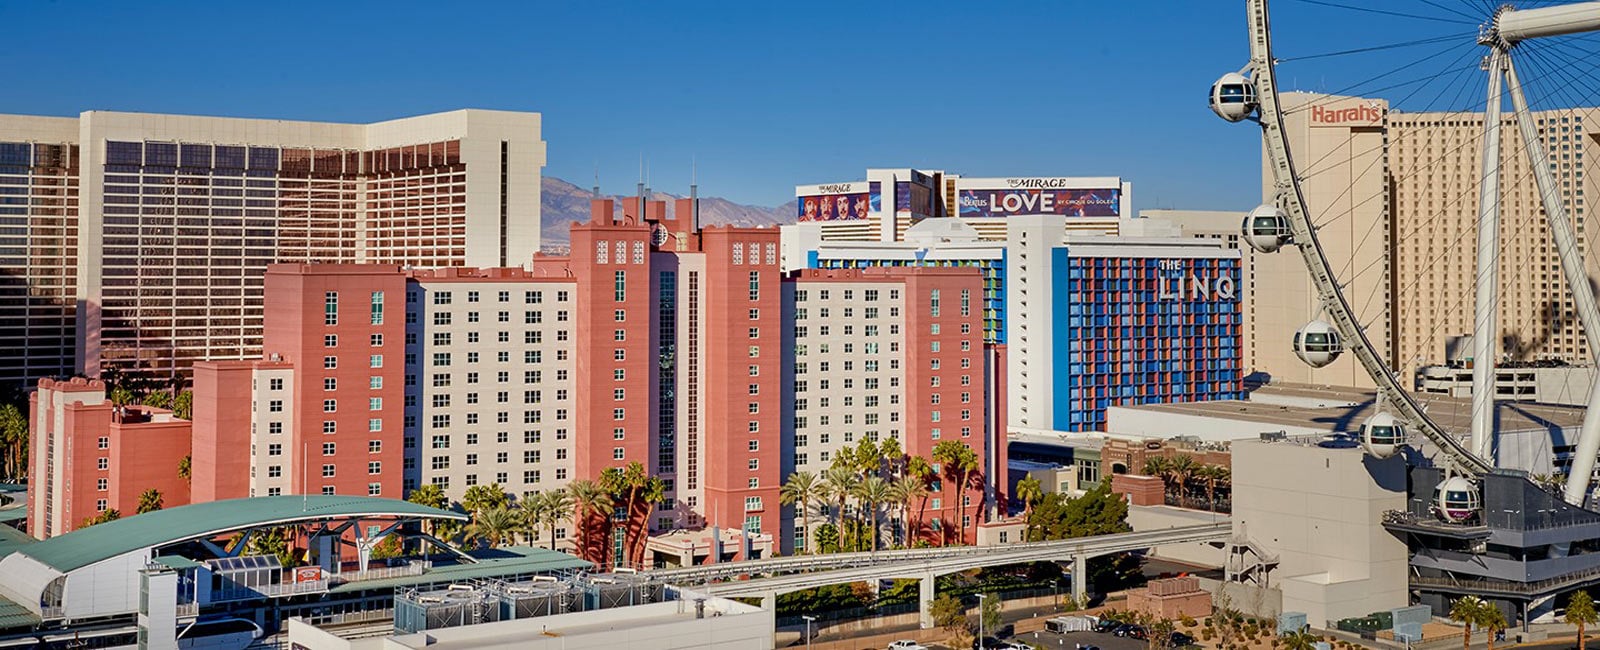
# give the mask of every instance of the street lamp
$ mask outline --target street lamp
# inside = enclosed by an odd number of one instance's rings
[[[984,631],[984,608],[985,600],[988,594],[980,593],[978,594],[979,606],[979,630],[978,641],[979,647],[983,647]]]
[[[811,638],[812,640],[811,627],[812,623],[816,620],[814,616],[806,615],[801,615],[805,622],[805,637],[807,650],[810,650],[811,646]]]

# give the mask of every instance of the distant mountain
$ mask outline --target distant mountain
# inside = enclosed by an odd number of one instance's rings
[[[545,176],[542,180],[542,248],[564,248],[569,239],[570,223],[589,220],[591,194],[589,190],[555,177]],[[702,225],[724,225],[755,226],[794,223],[797,206],[794,201],[774,207],[744,205],[714,197],[700,197],[700,215]],[[653,192],[650,200],[667,201],[669,214],[673,208],[672,201],[683,196],[659,192]],[[607,198],[617,199],[620,211],[621,199],[631,195],[607,195]]]

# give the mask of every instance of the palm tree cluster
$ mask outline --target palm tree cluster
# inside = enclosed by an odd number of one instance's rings
[[[550,548],[554,550],[557,525],[570,519],[576,534],[575,553],[602,568],[619,564],[611,554],[615,521],[622,522],[624,556],[620,563],[639,567],[645,561],[648,517],[655,504],[664,500],[665,486],[661,479],[649,476],[642,463],[634,462],[624,467],[606,469],[598,480],[577,480],[560,489],[526,493],[516,504],[499,484],[470,486],[459,503],[452,506],[439,485],[426,485],[411,491],[406,498],[414,503],[442,509],[452,507],[471,515],[469,523],[458,531],[446,524],[434,524],[433,534],[453,542],[458,536],[463,543],[495,547],[515,542],[521,534],[533,541],[548,531]]]
[[[1474,596],[1465,596],[1452,603],[1448,618],[1464,625],[1463,642],[1463,650],[1470,649],[1474,627],[1486,631],[1488,650],[1493,650],[1497,633],[1507,628],[1508,622],[1500,608],[1487,601]]]
[[[1166,487],[1166,492],[1175,497],[1179,505],[1187,507],[1196,502],[1203,492],[1204,503],[1208,509],[1215,511],[1218,505],[1216,497],[1219,488],[1226,490],[1231,487],[1231,472],[1228,467],[1220,465],[1208,465],[1200,463],[1187,453],[1173,456],[1153,456],[1147,459],[1144,469],[1144,475],[1161,478]]]
[[[784,505],[794,506],[805,535],[801,545],[809,553],[837,550],[876,550],[880,548],[882,516],[887,515],[892,523],[889,544],[900,547],[909,546],[925,540],[921,514],[936,485],[937,472],[926,457],[906,455],[897,439],[889,438],[880,443],[865,438],[854,447],[845,447],[836,454],[831,466],[819,475],[803,470],[790,475],[781,489],[780,498]],[[934,448],[934,457],[941,460],[948,475],[958,477],[951,485],[963,485],[978,468],[976,454],[960,442],[948,441]],[[814,506],[828,506],[829,523],[813,531],[810,521]]]

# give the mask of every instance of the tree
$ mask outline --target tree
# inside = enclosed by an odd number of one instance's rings
[[[979,460],[975,452],[965,444],[954,440],[946,440],[937,444],[933,451],[933,460],[941,465],[945,475],[951,479],[949,484],[955,486],[955,493],[952,500],[956,509],[960,543],[965,544],[966,519],[963,515],[962,501],[969,479],[979,470]]]
[[[476,514],[473,521],[466,527],[466,539],[475,543],[484,542],[491,548],[499,547],[503,540],[516,534],[523,526],[522,520],[516,511],[503,505],[485,508]]]
[[[192,391],[185,390],[177,394],[172,407],[173,413],[176,417],[188,420],[192,418],[193,396]]]
[[[461,504],[475,518],[484,511],[497,508],[505,508],[509,503],[511,496],[497,483],[486,485],[475,485],[468,487],[462,497]]]
[[[406,496],[406,501],[415,504],[436,509],[444,509],[448,504],[448,500],[440,485],[430,483],[410,491]],[[435,535],[437,531],[437,523],[433,518],[427,521],[429,535]]]
[[[109,392],[108,398],[117,406],[125,406],[133,403],[137,401],[137,397],[135,393],[127,387],[120,385],[114,385]]]
[[[838,529],[833,523],[824,523],[819,525],[813,535],[818,553],[837,553],[840,549],[840,537]]]
[[[876,443],[867,438],[861,438],[853,454],[854,468],[863,477],[878,475],[881,471],[884,459]]]
[[[116,509],[107,509],[97,514],[96,516],[85,519],[80,528],[84,528],[120,519],[120,512]]]
[[[1282,650],[1314,650],[1319,639],[1315,636],[1303,631],[1298,631],[1285,634],[1281,637],[1282,645]]]
[[[921,534],[922,515],[926,509],[926,501],[931,496],[930,481],[936,477],[932,465],[926,458],[919,456],[912,456],[907,459],[904,475],[909,482],[907,492],[907,505],[913,499],[918,501],[908,532],[907,546],[911,545]]]
[[[873,475],[857,484],[855,494],[859,502],[871,517],[871,545],[870,550],[876,551],[878,547],[879,527],[878,506],[889,499],[889,485],[881,476]]]
[[[845,517],[847,500],[856,491],[856,486],[861,480],[860,476],[850,468],[842,466],[834,466],[824,471],[822,477],[825,493],[831,498],[837,500],[836,520],[842,528],[842,523]]]
[[[271,555],[278,558],[282,566],[291,567],[297,564],[296,557],[289,543],[289,534],[285,528],[268,528],[254,532],[250,537],[243,554],[260,556]]]
[[[1001,615],[1001,607],[1000,598],[995,594],[988,594],[982,601],[979,613],[979,618],[982,628],[989,634],[998,636],[997,631],[1003,623]]]
[[[1170,459],[1162,456],[1151,456],[1146,459],[1144,470],[1144,475],[1158,478],[1162,480],[1165,493],[1171,493],[1173,489],[1173,476],[1171,470]]]
[[[658,479],[649,476],[648,470],[637,460],[622,468],[608,468],[602,471],[599,484],[606,489],[621,506],[625,515],[624,540],[625,556],[628,562],[635,565],[642,564],[646,545],[648,519],[651,504],[661,501],[664,496],[664,484]]]
[[[1126,501],[1111,493],[1109,482],[1102,482],[1097,488],[1075,498],[1059,493],[1047,493],[1035,506],[1028,519],[1031,541],[1038,541],[1063,539],[1128,532],[1132,529],[1127,522],[1128,507]]]
[[[1566,622],[1577,626],[1578,650],[1586,650],[1584,637],[1587,627],[1600,621],[1600,613],[1597,613],[1592,599],[1586,591],[1580,590],[1573,593],[1569,600],[1566,610]]]
[[[878,445],[879,455],[885,460],[885,468],[891,476],[901,476],[906,462],[906,455],[898,439],[890,437],[882,440]]]
[[[965,630],[968,625],[965,613],[965,607],[958,598],[949,594],[943,594],[934,599],[930,607],[930,612],[934,625],[945,629],[953,634]]]
[[[1479,624],[1484,619],[1484,611],[1488,606],[1486,602],[1474,596],[1465,596],[1456,600],[1452,605],[1448,615],[1450,619],[1460,623],[1464,626],[1463,641],[1463,650],[1470,650],[1473,626]]]
[[[904,529],[900,543],[909,547],[917,531],[917,526],[913,521],[911,514],[911,502],[927,498],[929,492],[926,482],[923,478],[908,476],[899,476],[891,481],[889,499],[900,508],[902,525]]]
[[[24,458],[27,450],[29,429],[27,418],[16,405],[7,403],[0,406],[0,444],[4,445],[5,452],[0,474],[13,479],[21,478],[26,474]]]
[[[1501,609],[1487,602],[1485,607],[1480,614],[1479,626],[1485,631],[1487,640],[1487,650],[1494,650],[1496,636],[1507,627],[1507,621]]]
[[[141,403],[145,406],[164,409],[170,409],[173,403],[173,396],[171,392],[165,391],[154,391],[147,394],[142,398]]]
[[[164,500],[161,492],[151,487],[140,494],[136,511],[137,515],[162,509]]]
[[[605,566],[604,548],[607,535],[609,531],[606,524],[615,506],[610,493],[594,480],[585,479],[571,482],[567,488],[572,498],[573,508],[572,513],[574,528],[577,535],[579,556],[599,566]]]
[[[177,473],[179,478],[188,482],[192,480],[192,455],[186,455],[179,461]]]
[[[1220,485],[1226,485],[1231,479],[1231,472],[1229,468],[1221,465],[1206,465],[1196,470],[1195,476],[1205,483],[1207,499],[1210,511],[1217,511],[1216,488]]]
[[[780,490],[780,502],[784,505],[797,506],[797,513],[801,519],[802,531],[802,544],[808,555],[816,552],[811,539],[811,533],[809,525],[809,503],[821,495],[821,485],[814,473],[803,471],[799,471],[790,475]]]
[[[549,549],[555,550],[555,526],[572,515],[573,504],[572,499],[565,489],[551,490],[531,493],[525,496],[520,503],[531,535],[541,526],[549,531]]]
[[[1030,475],[1018,482],[1014,496],[1023,501],[1025,508],[1024,519],[1031,515],[1034,505],[1044,494],[1041,484],[1036,477]]]
[[[1180,454],[1169,460],[1169,472],[1171,473],[1173,482],[1176,487],[1178,500],[1180,507],[1187,502],[1188,491],[1188,483],[1193,477],[1198,466],[1193,457],[1187,454]]]

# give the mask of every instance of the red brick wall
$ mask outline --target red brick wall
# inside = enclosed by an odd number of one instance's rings
[[[1131,505],[1164,505],[1165,486],[1160,478],[1147,476],[1124,474],[1112,475],[1111,491],[1116,494],[1126,494]]]
[[[656,363],[651,345],[650,326],[654,302],[650,294],[649,227],[642,225],[607,225],[585,224],[572,227],[570,267],[576,280],[572,335],[575,341],[575,426],[573,434],[574,480],[597,479],[606,467],[621,467],[635,460],[653,468],[654,454],[650,446],[649,414],[654,402],[648,390],[650,374]],[[623,301],[616,300],[616,272],[623,272]],[[606,247],[603,264],[596,248],[603,243]],[[617,382],[614,371],[623,370],[625,379]],[[624,389],[623,400],[615,399],[615,389]],[[616,341],[616,330],[623,330],[625,341]],[[613,430],[623,428],[623,439],[617,440]],[[624,321],[616,321],[616,311],[624,311]],[[635,245],[642,247],[640,259],[634,256]],[[615,458],[614,449],[623,449],[622,459]],[[621,419],[615,418],[615,409],[623,409]],[[623,359],[615,358],[620,349]]]
[[[182,457],[191,454],[192,423],[182,419],[167,422],[151,422],[135,424],[112,424],[110,428],[111,448],[111,468],[110,503],[126,517],[136,513],[141,492],[150,489],[161,491],[164,509],[190,504],[190,483],[177,475]]]

